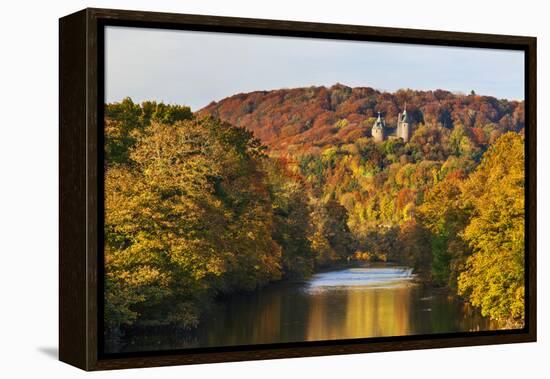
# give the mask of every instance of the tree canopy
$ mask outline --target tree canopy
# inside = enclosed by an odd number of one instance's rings
[[[251,290],[283,277],[298,278],[310,275],[316,264],[327,264],[327,257],[315,251],[315,237],[320,234],[328,239],[326,247],[335,253],[328,258],[328,262],[346,259],[345,252],[352,253],[346,242],[350,240],[344,208],[335,203],[318,204],[316,219],[322,226],[317,227],[313,222],[314,214],[301,176],[291,172],[282,161],[267,158],[263,147],[250,131],[207,116],[196,117],[191,114],[171,119],[161,112],[173,113],[171,106],[160,106],[151,121],[135,126],[130,126],[150,103],[135,105],[128,99],[123,104],[111,105],[106,149],[123,153],[108,156],[105,167],[105,229],[106,317],[110,329],[136,324],[143,325],[172,324],[187,328],[197,325],[202,308],[216,295],[241,290]],[[326,219],[328,213],[336,215],[330,224]],[[118,108],[124,109],[117,113],[111,111]],[[131,142],[125,137],[131,133]]]
[[[424,280],[457,293],[487,316],[509,327],[524,324],[524,171],[523,104],[475,95],[457,95],[441,90],[427,92],[403,90],[393,94],[338,85],[330,88],[319,87],[240,94],[210,105],[194,115],[188,107],[152,102],[136,104],[130,99],[105,106],[105,317],[108,329],[165,324],[191,329],[200,322],[201,314],[217,296],[237,291],[253,290],[275,280],[305,278],[321,268],[356,259],[392,261],[410,265]],[[406,100],[414,127],[410,142],[395,138],[375,144],[369,130],[375,110],[385,112],[390,119]]]

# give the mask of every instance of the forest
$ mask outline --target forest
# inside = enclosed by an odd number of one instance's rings
[[[138,105],[128,98],[105,106],[105,326],[111,333],[131,327],[170,325],[190,329],[197,326],[203,314],[217,298],[238,291],[250,291],[276,281],[306,278],[321,269],[345,264],[350,261],[386,261],[409,265],[426,284],[448,289],[506,328],[521,327],[524,321],[524,102],[500,100],[475,94],[455,94],[445,91],[423,91],[401,90],[395,93],[337,85],[239,94],[209,105],[194,114],[188,107],[147,101]],[[405,104],[415,124],[410,142],[394,138],[376,144],[369,135],[376,111],[382,113],[390,125]]]

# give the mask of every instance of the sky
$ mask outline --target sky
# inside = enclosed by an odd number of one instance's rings
[[[117,102],[128,96],[136,102],[153,100],[190,106],[194,112],[210,103],[238,93],[285,88],[316,86],[329,86],[339,83],[354,87],[369,87],[392,92],[402,88],[421,90],[445,89],[454,92],[468,93],[472,90],[479,94],[514,100],[524,100],[524,53],[519,51],[472,48],[444,47],[405,44],[232,34],[107,26],[105,33],[105,102]]]

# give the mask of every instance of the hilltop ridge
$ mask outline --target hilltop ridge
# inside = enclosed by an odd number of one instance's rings
[[[245,127],[273,151],[300,151],[330,145],[349,143],[363,136],[371,137],[371,128],[379,111],[390,128],[396,125],[398,116],[406,104],[409,117],[413,124],[423,124],[440,125],[450,130],[459,124],[471,129],[481,139],[491,142],[504,132],[512,130],[520,131],[523,127],[524,101],[510,101],[489,96],[456,94],[446,90],[424,91],[405,89],[392,93],[380,91],[370,87],[350,87],[339,83],[330,87],[318,86],[239,93],[210,104],[197,112],[201,114],[210,114],[235,125]]]

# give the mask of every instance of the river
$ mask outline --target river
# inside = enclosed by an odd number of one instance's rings
[[[220,302],[196,330],[189,332],[180,332],[160,330],[130,334],[118,340],[107,340],[105,352],[150,351],[174,349],[326,340],[472,331],[496,329],[495,325],[465,303],[443,291],[420,285],[416,281],[411,269],[387,264],[378,264],[319,273],[305,282],[284,282],[272,284],[261,290],[249,293],[236,294]]]

